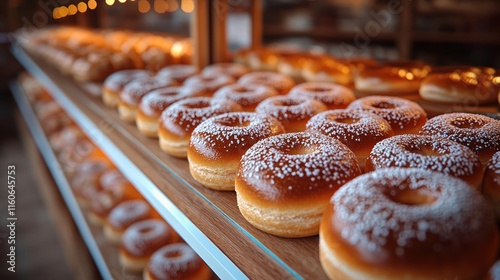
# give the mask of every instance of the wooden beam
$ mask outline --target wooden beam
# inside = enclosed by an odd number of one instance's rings
[[[229,8],[227,0],[214,0],[212,6],[210,7],[211,31],[212,36],[211,41],[211,58],[213,63],[222,62],[228,62],[228,54],[227,33],[226,35],[227,27],[227,15],[229,11]]]
[[[193,63],[199,70],[206,66],[210,63],[210,50],[211,46],[210,41],[209,14],[209,1],[197,1],[194,10],[191,14],[190,35],[192,40],[194,52],[193,55]]]
[[[263,26],[262,28],[263,23],[262,12],[263,14],[262,0],[253,0],[255,1],[250,1],[251,5],[250,7],[251,25],[251,48],[253,49],[257,49],[261,48],[262,44]]]

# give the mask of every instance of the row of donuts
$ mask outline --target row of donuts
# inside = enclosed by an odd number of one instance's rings
[[[235,60],[255,71],[273,71],[288,75],[298,82],[330,82],[344,85],[354,89],[359,96],[374,95],[390,95],[394,96],[409,95],[419,95],[423,100],[440,103],[457,104],[472,106],[500,102],[500,72],[492,68],[467,66],[457,66],[435,67],[420,61],[401,61],[379,62],[369,58],[362,58],[342,59],[333,57],[323,53],[312,53],[291,49],[265,48],[257,50],[244,50],[235,54]]]
[[[44,128],[50,144],[68,178],[75,197],[87,216],[90,223],[103,228],[103,232],[107,242],[119,246],[119,262],[125,270],[131,273],[143,272],[143,279],[208,279],[212,278],[212,272],[201,259],[155,211],[144,199],[132,184],[115,168],[110,160],[92,143],[78,126],[74,124],[64,111],[43,87],[29,75],[23,74],[21,84],[35,109],[36,114],[42,124],[49,123]],[[55,125],[56,120],[62,120]]]
[[[18,41],[31,53],[39,56],[53,65],[61,72],[71,76],[78,81],[102,81],[110,74],[123,69],[146,69],[155,71],[167,65],[179,63],[191,63],[192,47],[188,39],[179,38],[175,36],[154,34],[142,32],[135,32],[124,30],[93,30],[77,27],[59,27],[48,27],[29,32],[18,31]]]

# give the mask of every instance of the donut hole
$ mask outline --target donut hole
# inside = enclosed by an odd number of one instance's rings
[[[406,149],[408,152],[420,155],[427,156],[441,156],[445,154],[443,152],[436,149],[436,148],[429,144],[425,144],[423,145],[418,145],[414,146],[406,147]]]
[[[393,109],[397,107],[396,105],[390,102],[380,101],[372,104],[371,106],[378,109]]]
[[[185,107],[190,109],[194,109],[205,108],[210,106],[210,103],[207,101],[201,101],[203,102],[191,103],[185,104]]]
[[[220,120],[219,123],[220,125],[230,127],[247,127],[249,126],[251,122],[247,120],[243,120],[243,119],[238,118],[236,119],[228,119]]]
[[[465,119],[461,118],[459,119],[455,119],[451,120],[451,125],[458,128],[465,129],[477,129],[481,128],[486,124],[483,122],[481,122],[474,119]]]
[[[293,147],[286,151],[287,154],[290,155],[307,155],[313,153],[315,149],[316,148],[302,145],[298,145],[298,146]]]
[[[144,227],[139,229],[138,231],[140,232],[138,233],[145,234],[149,233],[153,231],[153,228],[149,226],[148,227]]]
[[[233,90],[233,92],[238,94],[239,93],[245,93],[249,92],[249,89],[246,87],[243,86],[239,87],[233,88],[232,92]]]
[[[301,104],[302,102],[301,100],[289,99],[285,99],[283,100],[279,100],[274,103],[278,106],[297,106]]]
[[[200,82],[203,82],[208,83],[212,82],[217,78],[215,77],[200,77]]]
[[[313,92],[317,92],[317,93],[330,91],[331,90],[325,87],[312,87],[308,89],[309,91]]]
[[[172,259],[181,257],[182,255],[180,251],[169,251],[164,254],[164,257],[168,259]]]
[[[349,124],[354,124],[358,122],[359,122],[360,119],[358,118],[354,118],[346,116],[330,116],[330,120],[334,121],[338,123]]]
[[[408,189],[398,189],[391,192],[386,193],[386,196],[392,201],[396,203],[411,206],[420,206],[431,205],[438,199],[428,191],[424,190]]]

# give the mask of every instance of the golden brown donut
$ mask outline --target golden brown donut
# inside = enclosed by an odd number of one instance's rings
[[[244,53],[246,63],[249,68],[254,71],[277,71],[278,64],[280,55],[277,50],[267,49],[253,50]]]
[[[493,156],[486,165],[486,167],[483,179],[482,191],[487,200],[492,204],[496,212],[497,220],[500,220],[500,150],[493,155]]]
[[[144,280],[163,280],[167,279],[172,280],[206,280],[211,279],[212,273],[210,269],[189,245],[182,243],[173,243],[165,246],[156,251],[151,257],[144,270],[143,277]]]
[[[319,242],[320,258],[323,269],[331,279],[436,279],[482,279],[495,261],[498,252],[499,236],[492,209],[478,191],[469,187],[464,181],[442,173],[422,169],[390,168],[365,174],[347,183],[334,194],[324,213],[320,228]]]
[[[482,165],[477,155],[467,147],[450,140],[428,135],[420,135],[410,134],[408,135],[398,135],[378,142],[373,148],[366,161],[365,170],[367,172],[388,167],[421,168],[444,173],[462,179],[473,187],[479,189],[481,188],[482,176]]]
[[[450,113],[437,116],[430,119],[422,128],[421,133],[427,135],[435,135],[439,137],[449,139],[468,147],[478,155],[484,167],[495,152],[500,151],[500,121],[494,119],[486,116],[468,113]]]
[[[340,85],[349,86],[353,83],[353,77],[351,68],[348,64],[343,61],[327,56],[321,56],[316,59],[312,59],[307,61],[302,70],[302,75],[307,82],[322,82],[340,84]]]
[[[148,219],[142,221],[136,222],[126,229],[121,238],[120,247],[119,260],[122,267],[126,270],[130,271],[141,272],[148,263],[150,258],[154,252],[166,245],[177,242],[179,237],[171,227],[164,221],[160,219]]]
[[[292,78],[296,83],[301,83],[305,81],[305,79],[303,76],[303,70],[306,65],[312,60],[319,60],[323,58],[322,56],[315,55],[311,53],[305,52],[296,52],[298,53],[293,53],[280,56],[278,61],[277,68],[277,72]]]
[[[282,123],[287,132],[294,132],[305,131],[306,125],[310,118],[319,113],[327,110],[327,107],[322,103],[313,99],[305,97],[295,97],[278,95],[268,98],[257,105],[255,111],[258,113],[267,114],[275,118]]]
[[[194,129],[191,135],[187,153],[187,158],[189,162],[189,170],[194,179],[206,187],[212,189],[226,191],[234,190],[234,181],[240,160],[244,153],[254,144],[260,140],[278,134],[285,133],[285,130],[280,122],[274,118],[268,115],[248,112],[232,112],[212,117],[204,121]]]
[[[202,92],[196,92],[193,88],[181,87],[166,87],[151,91],[142,98],[138,107],[136,118],[136,123],[137,127],[142,134],[154,138],[158,138],[158,133],[159,119],[162,112],[170,105],[178,101],[186,98],[200,96]]]
[[[90,202],[95,199],[98,191],[98,181],[101,174],[110,168],[113,168],[108,159],[102,158],[97,158],[89,157],[88,159],[79,164],[71,179],[70,184],[74,193],[76,199],[84,208],[88,207]]]
[[[244,65],[237,63],[217,63],[206,66],[201,72],[201,74],[212,75],[216,75],[220,74],[224,75],[228,75],[234,78],[235,79],[237,79],[244,75],[248,73],[249,71]]]
[[[448,72],[432,73],[422,81],[419,92],[420,96],[425,100],[441,103],[459,103],[464,105],[473,106],[496,102],[497,98],[500,93],[500,73],[491,68],[485,68],[469,67],[465,68],[461,67]]]
[[[157,72],[156,76],[160,77],[164,77],[175,81],[181,84],[188,78],[199,73],[195,66],[191,65],[185,65],[179,64],[177,65],[170,65],[165,67],[161,69]]]
[[[233,101],[241,106],[243,111],[251,112],[255,111],[256,106],[261,102],[269,97],[278,95],[278,92],[274,89],[265,85],[251,84],[244,85],[240,84],[232,84],[224,87],[216,91],[213,97],[216,98],[221,98]]]
[[[391,126],[395,134],[417,134],[425,123],[427,122],[427,115],[421,106],[414,102],[402,98],[386,96],[369,96],[360,98],[352,102],[347,108],[348,110],[365,111],[376,114],[384,118]]]
[[[366,67],[362,70],[359,70],[354,81],[356,92],[362,96],[371,95],[417,95],[422,81],[431,71],[431,67],[423,62],[415,61],[401,61],[399,62],[388,62]]]
[[[194,97],[178,101],[165,109],[161,115],[158,133],[160,146],[163,151],[170,155],[182,158],[186,158],[189,141],[192,131],[203,121],[211,117],[225,113],[232,112],[241,111],[241,106],[229,100],[218,99],[214,99],[207,97]]]
[[[287,94],[290,90],[296,83],[289,77],[278,73],[268,72],[251,72],[241,77],[238,81],[239,84],[247,85],[248,84],[256,84],[265,85],[274,88],[279,94],[283,95]]]
[[[79,141],[85,138],[85,136],[79,127],[75,125],[68,125],[60,130],[53,133],[49,138],[49,143],[56,153],[62,151],[65,147],[69,146],[73,146]]]
[[[356,99],[356,97],[351,89],[343,86],[331,83],[317,82],[305,82],[297,85],[291,89],[288,95],[292,97],[299,96],[309,97],[321,102],[326,105],[328,109],[344,109],[352,102]]]
[[[245,219],[251,224],[262,231],[275,235],[285,237],[304,237],[318,234],[320,220],[324,209],[327,205],[330,198],[338,188],[361,173],[354,153],[336,139],[319,134],[301,132],[281,134],[260,140],[248,150],[241,159],[239,168],[235,181],[235,187],[239,209]]]
[[[375,144],[388,137],[395,136],[391,126],[382,117],[368,112],[343,110],[330,110],[318,114],[312,117],[306,124],[306,131],[320,133],[337,139],[348,147],[356,155],[359,166],[364,170],[366,160]]]
[[[152,77],[137,79],[127,84],[120,93],[119,98],[118,108],[120,119],[129,122],[135,122],[136,119],[137,109],[142,98],[148,93],[154,90],[158,89],[177,85],[177,82],[169,79],[155,76],[156,77]]]
[[[104,234],[107,240],[113,243],[118,244],[120,241],[123,234],[127,228],[136,222],[152,218],[154,217],[154,211],[148,203],[142,199],[136,199],[123,202],[114,207],[109,214],[104,225]]]
[[[103,84],[102,93],[102,97],[103,101],[106,106],[114,108],[118,106],[119,100],[119,94],[127,84],[136,79],[151,77],[154,74],[150,71],[137,69],[138,70],[126,70],[118,71],[108,76],[105,80]]]
[[[207,74],[202,74],[194,75],[185,80],[183,85],[186,87],[192,88],[197,91],[202,93],[203,96],[211,97],[217,90],[225,86],[235,83],[235,79],[228,75],[224,75],[219,73]]]

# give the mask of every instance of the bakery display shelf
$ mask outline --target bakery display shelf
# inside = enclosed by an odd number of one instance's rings
[[[56,157],[42,128],[39,121],[31,107],[18,82],[12,82],[9,87],[13,93],[15,100],[33,138],[45,162],[78,229],[99,271],[104,279],[117,279],[126,277],[126,279],[142,279],[142,275],[127,272],[122,269],[118,261],[119,251],[118,246],[111,244],[105,240],[104,235],[101,228],[90,224],[72,192],[68,179]]]
[[[92,137],[103,150],[152,205],[197,252],[221,278],[244,278],[246,274],[250,279],[285,279],[290,278],[323,279],[327,278],[322,269],[319,260],[318,237],[291,239],[272,236],[253,227],[241,215],[237,206],[235,193],[214,191],[203,187],[192,178],[189,172],[187,160],[170,157],[161,150],[156,139],[151,139],[141,135],[134,125],[128,124],[120,120],[116,111],[105,107],[98,96],[100,86],[95,84],[80,84],[64,76],[37,58],[26,53],[18,46],[14,46],[13,52],[29,72],[42,82],[66,108],[78,121],[82,119],[92,124],[87,130]],[[208,246],[198,238],[198,235],[206,236],[206,241],[217,246]],[[217,254],[212,253],[209,248],[221,249]],[[241,269],[238,275],[232,270]]]
[[[217,236],[228,238],[227,234],[231,234],[231,230],[224,232],[221,227],[228,226],[221,215],[215,214],[206,201],[178,186],[179,182],[174,176],[153,162],[119,133],[114,121],[105,116],[96,114],[88,107],[92,107],[90,97],[80,89],[76,88],[74,83],[67,77],[59,75],[56,71],[32,58],[18,46],[13,46],[12,52],[21,63],[46,89],[91,140],[98,146],[156,210],[200,256],[221,279],[247,279],[246,275],[210,240]],[[176,203],[184,206],[180,209],[168,197],[176,197]],[[199,229],[200,225],[204,226],[204,231],[210,233],[206,235]],[[161,189],[168,189],[172,191],[168,194]]]

